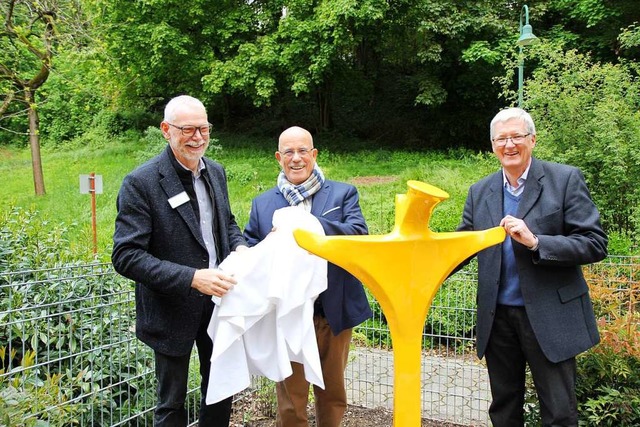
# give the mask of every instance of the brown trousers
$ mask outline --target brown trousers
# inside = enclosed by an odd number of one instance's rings
[[[315,401],[316,427],[340,427],[347,406],[344,375],[347,364],[349,348],[352,334],[352,329],[343,330],[339,335],[334,336],[326,319],[320,316],[314,316],[314,324],[325,388],[324,390],[317,386],[313,386]],[[310,383],[305,379],[303,365],[292,362],[293,375],[276,384],[278,411],[276,423],[277,427],[308,427],[307,405],[308,403]]]

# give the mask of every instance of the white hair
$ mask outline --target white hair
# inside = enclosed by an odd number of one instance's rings
[[[171,99],[167,104],[164,111],[164,121],[171,122],[175,120],[176,113],[181,107],[188,106],[195,106],[201,108],[205,110],[204,104],[198,99],[188,95],[181,95]]]
[[[529,113],[524,110],[520,108],[514,107],[510,107],[512,108],[507,108],[500,111],[496,115],[492,120],[490,126],[490,139],[493,140],[494,134],[494,127],[496,123],[503,123],[512,119],[519,119],[523,121],[526,127],[527,132],[532,135],[536,135],[535,125]]]

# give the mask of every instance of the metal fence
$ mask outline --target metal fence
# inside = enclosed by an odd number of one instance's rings
[[[56,269],[0,273],[0,425],[153,426],[152,414],[155,403],[155,385],[152,352],[134,337],[134,290],[131,282],[117,275],[109,264],[67,265]],[[487,412],[490,396],[485,366],[475,356],[474,346],[475,304],[475,265],[471,266],[448,279],[437,294],[426,323],[423,337],[422,378],[422,410],[425,418],[478,426],[488,424]],[[378,306],[373,302],[375,317],[356,329],[350,363],[346,373],[349,403],[366,407],[393,407],[393,360],[388,329]],[[599,301],[610,309],[613,303],[625,311],[636,304],[640,277],[640,257],[610,257],[605,261],[586,268],[586,274]],[[196,425],[199,399],[197,361],[194,354],[187,405],[191,425]]]

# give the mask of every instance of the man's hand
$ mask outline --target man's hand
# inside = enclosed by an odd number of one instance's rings
[[[538,238],[529,229],[525,222],[521,219],[516,218],[510,215],[506,215],[501,221],[500,224],[505,230],[508,235],[514,240],[524,245],[528,248],[535,248],[538,244]]]
[[[237,282],[233,277],[225,274],[221,270],[215,269],[202,269],[200,270],[196,270],[192,282],[191,287],[206,295],[210,295],[220,297],[224,296]]]

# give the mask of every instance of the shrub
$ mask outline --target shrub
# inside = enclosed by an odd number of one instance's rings
[[[578,357],[577,371],[578,375],[577,387],[578,411],[587,425],[602,426],[629,426],[640,425],[640,378],[637,374],[640,369],[640,316],[633,312],[628,312],[612,321],[601,320],[599,324],[602,340],[599,345]]]
[[[425,326],[425,334],[430,338],[425,345],[442,345],[457,352],[467,350],[467,344],[472,343],[475,329],[476,305],[476,284],[467,271],[471,272],[478,267],[474,257],[472,264],[466,268],[464,272],[460,272],[448,279],[442,286],[434,298]]]
[[[535,58],[539,63],[527,85],[526,107],[537,123],[538,142],[536,153],[541,157],[579,167],[584,174],[594,200],[600,211],[605,228],[609,231],[627,232],[637,237],[640,230],[640,187],[636,184],[640,179],[640,81],[638,77],[640,65],[632,63],[605,64],[593,62],[587,55],[549,45],[541,45],[536,51]]]
[[[48,219],[41,215],[37,211],[14,206],[10,206],[8,210],[3,212],[0,216],[0,271],[19,271],[23,270],[47,268],[77,259],[76,255],[69,249],[70,245],[67,236],[67,228],[61,224],[52,224]]]
[[[0,425],[33,427],[79,425],[78,415],[86,411],[86,405],[79,403],[72,403],[73,394],[81,388],[86,380],[83,372],[75,376],[67,374],[61,374],[47,375],[45,379],[40,378],[37,374],[39,370],[34,368],[36,354],[33,350],[26,352],[19,367],[15,368],[10,380],[2,375],[6,372],[5,360],[16,357],[15,351],[10,354],[6,354],[6,347],[0,347]],[[64,377],[64,386],[61,385],[61,381]]]

